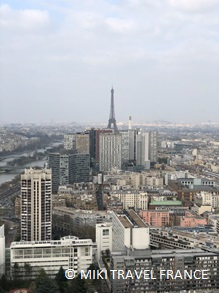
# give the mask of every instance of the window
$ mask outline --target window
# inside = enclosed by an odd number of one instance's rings
[[[109,230],[107,229],[103,229],[103,236],[109,235]]]

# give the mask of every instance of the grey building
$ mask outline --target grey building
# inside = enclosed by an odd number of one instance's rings
[[[121,169],[122,157],[122,135],[119,133],[106,133],[102,134],[102,132],[99,137],[99,159],[100,157],[99,163],[99,167],[100,171],[107,172],[112,170],[112,168],[116,168]]]
[[[111,292],[117,293],[132,292],[139,292],[143,293],[150,292],[195,292],[186,290],[203,290],[200,292],[205,292],[205,290],[219,289],[219,254],[216,252],[207,252],[200,249],[182,250],[136,250],[132,249],[120,253],[118,252],[111,254],[111,270],[123,270],[126,274],[129,270],[134,273],[135,269],[139,274],[141,270],[143,272],[142,276],[138,278],[136,277],[126,279],[115,277],[111,279]],[[196,270],[205,270],[206,274],[204,279],[198,271],[197,278],[193,276]],[[179,277],[180,273],[182,277],[175,278],[177,271]],[[173,278],[169,275],[167,275],[167,272],[172,273]],[[183,273],[187,270],[188,274]],[[146,270],[146,279],[144,273]]]
[[[89,182],[90,176],[89,178],[90,172],[90,155],[88,154],[77,154],[79,153],[70,154],[50,153],[49,156],[49,166],[52,170],[52,192],[56,194],[60,185],[66,185],[76,183],[85,182]]]
[[[74,182],[71,181],[72,175],[72,168],[73,170],[72,163],[72,154],[71,154],[49,153],[49,166],[52,170],[52,192],[57,194],[58,188],[61,185],[66,185]]]
[[[72,157],[72,159],[70,163],[70,171],[71,169],[70,176],[70,183],[76,183],[85,182],[85,183],[90,181],[90,155],[88,154],[73,154]]]

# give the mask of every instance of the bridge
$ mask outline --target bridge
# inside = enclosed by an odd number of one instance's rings
[[[22,167],[20,166],[13,166],[8,165],[4,166],[0,166],[0,173],[4,173],[13,171],[18,169],[22,169]]]

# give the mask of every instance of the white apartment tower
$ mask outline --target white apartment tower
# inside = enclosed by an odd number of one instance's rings
[[[118,133],[101,133],[99,137],[99,167],[100,171],[102,171],[107,172],[112,170],[112,168],[116,168],[121,169],[122,157],[122,135]]]
[[[5,275],[5,239],[4,230],[4,226],[3,224],[0,228],[0,278],[4,273]]]
[[[152,162],[157,162],[158,158],[158,132],[156,131],[150,131],[149,134],[149,160]]]
[[[149,161],[150,161],[149,156],[150,158],[149,147],[149,133],[147,132],[143,132],[136,135],[136,164],[139,165],[143,166],[148,169],[150,168]]]
[[[136,135],[136,164],[139,165],[143,166],[147,169],[150,168],[150,162],[157,162],[158,156],[158,132],[156,131],[149,131],[147,132],[138,132]]]
[[[37,169],[37,170],[30,168],[31,169],[25,169],[25,173],[21,175],[21,240],[26,241],[42,241],[51,239],[52,213],[51,194],[52,196],[51,185],[51,169]]]

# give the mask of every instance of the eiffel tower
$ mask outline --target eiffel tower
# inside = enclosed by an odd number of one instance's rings
[[[110,129],[112,129],[113,127],[114,131],[114,132],[118,131],[116,123],[115,115],[114,102],[114,90],[112,87],[111,92],[111,101],[110,112],[108,124],[107,128]]]

